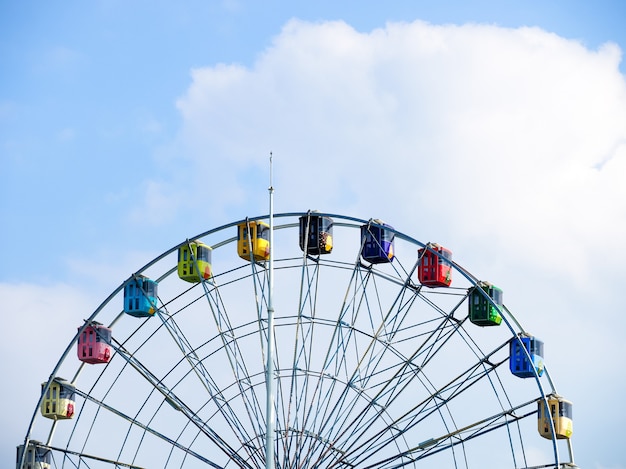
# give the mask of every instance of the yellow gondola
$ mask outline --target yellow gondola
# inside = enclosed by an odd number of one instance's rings
[[[40,409],[43,416],[55,420],[66,419],[70,419],[74,416],[75,410],[75,387],[62,378],[54,378],[50,384],[42,400]],[[42,392],[46,389],[47,381],[42,384]]]
[[[245,221],[237,225],[237,250],[239,257],[248,261],[252,260],[256,262],[270,260],[269,224],[259,221]]]
[[[552,419],[557,439],[569,439],[573,433],[572,405],[571,402],[555,394],[546,396],[549,409],[547,408],[543,399],[538,400],[538,430],[540,435],[547,439],[552,439],[552,434],[550,420]]]
[[[194,283],[199,282],[203,280],[207,280],[212,277],[211,254],[212,248],[196,240],[197,241],[191,241],[181,246],[178,251],[178,276],[183,280]]]

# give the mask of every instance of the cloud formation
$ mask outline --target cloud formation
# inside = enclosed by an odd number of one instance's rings
[[[289,202],[289,209],[313,207],[371,208],[373,213],[406,212],[406,208],[455,229],[462,226],[465,237],[494,236],[516,246],[522,260],[541,246],[552,245],[553,264],[586,282],[595,280],[584,273],[595,261],[579,254],[590,251],[599,239],[615,244],[626,236],[626,190],[620,182],[626,168],[626,86],[618,68],[622,52],[612,43],[592,52],[581,44],[535,28],[508,29],[484,25],[436,26],[420,22],[391,24],[369,33],[358,32],[342,21],[314,24],[292,20],[250,69],[233,63],[194,69],[192,85],[177,104],[185,120],[181,136],[191,158],[210,179],[217,206],[255,178],[265,178],[265,154],[274,151],[279,190]],[[244,172],[252,166],[258,169],[253,175]]]
[[[205,199],[207,216],[235,219],[245,210],[266,213],[265,195],[260,190],[266,180],[267,153],[274,151],[277,211],[316,209],[364,217],[380,217],[421,240],[447,243],[455,252],[456,259],[477,275],[492,276],[509,291],[509,307],[546,340],[548,360],[565,392],[578,404],[580,444],[586,452],[599,418],[586,407],[593,400],[597,387],[580,387],[581,369],[585,370],[585,381],[605,384],[619,395],[626,388],[623,377],[608,379],[615,372],[609,361],[598,363],[597,356],[624,356],[626,352],[619,331],[624,329],[619,292],[626,252],[619,248],[626,235],[626,83],[619,69],[621,51],[615,44],[606,44],[596,50],[537,28],[510,29],[487,25],[437,26],[422,22],[392,23],[370,32],[359,32],[343,22],[310,23],[291,20],[250,68],[231,63],[193,69],[191,86],[177,103],[184,120],[179,139],[192,166],[210,181],[212,197]],[[602,341],[591,354],[576,347],[584,337]],[[611,443],[594,442],[600,452]],[[602,310],[602,320],[592,311]]]
[[[6,431],[5,446],[9,447],[18,445],[25,434],[35,405],[40,397],[39,384],[46,380],[75,333],[83,318],[87,317],[91,306],[86,293],[67,284],[35,285],[25,284],[0,284],[0,311],[4,312],[3,326],[5,331],[4,338],[0,343],[0,354],[4,357],[0,364],[0,372],[11,379],[20,381],[24,384],[12,389],[10,395],[12,405],[6,408]]]

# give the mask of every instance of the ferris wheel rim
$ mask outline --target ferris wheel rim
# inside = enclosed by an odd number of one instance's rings
[[[254,221],[267,219],[269,215],[261,215],[232,222],[222,225],[216,228],[205,231],[178,244],[156,257],[134,273],[111,293],[96,309],[78,332],[70,343],[53,370],[48,381],[48,385],[57,375],[62,363],[69,355],[76,343],[81,332],[88,323],[94,320],[97,316],[123,289],[125,284],[133,277],[142,273],[177,250],[181,246],[189,242],[189,239],[204,239],[212,234],[224,231],[248,220]],[[364,224],[371,224],[382,226],[371,218],[367,220],[349,216],[329,213],[315,212],[316,216],[325,216],[344,221],[343,225],[356,228]],[[507,307],[502,305],[501,309],[503,320],[513,336],[523,331],[517,320]],[[398,238],[413,244],[418,247],[428,249],[430,243],[423,243],[391,227],[386,228],[393,232]],[[454,261],[451,262],[452,267],[464,277],[470,283],[476,286],[479,280]],[[30,437],[43,396],[42,394],[31,420],[25,440],[25,446],[30,441]],[[289,212],[276,214],[273,216],[279,219],[305,216],[313,212]],[[549,393],[545,393],[543,386],[537,375],[536,380],[541,393],[541,398],[545,400]],[[233,238],[229,238],[216,248],[228,245],[233,242]],[[290,228],[296,225],[292,224],[278,225],[276,229]],[[546,367],[545,372],[549,379],[549,383],[552,388],[552,392],[556,392]],[[175,269],[171,269],[162,276],[164,278],[172,275]],[[514,326],[519,326],[517,331]]]

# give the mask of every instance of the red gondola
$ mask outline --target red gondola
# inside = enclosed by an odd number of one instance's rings
[[[111,338],[112,330],[97,322],[92,322],[84,328],[78,339],[77,354],[80,361],[91,364],[107,363],[110,361],[112,352],[111,347]]]
[[[428,287],[447,287],[451,284],[452,278],[452,267],[450,262],[452,255],[450,250],[436,244],[432,243],[423,248],[418,250],[419,259],[418,276],[420,283]]]

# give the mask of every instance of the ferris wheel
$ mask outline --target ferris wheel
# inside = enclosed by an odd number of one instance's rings
[[[245,218],[210,230],[181,242],[126,278],[77,329],[77,333],[42,386],[42,393],[17,456],[17,469],[88,468],[400,468],[574,468],[571,403],[558,394],[544,361],[543,342],[525,330],[503,303],[501,290],[494,284],[479,279],[452,260],[452,251],[438,244],[420,241],[379,220],[310,211]]]

